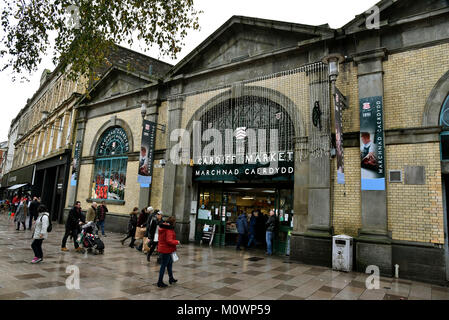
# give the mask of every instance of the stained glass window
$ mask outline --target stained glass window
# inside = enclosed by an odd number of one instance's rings
[[[124,200],[124,196],[126,184],[127,157],[125,155],[129,150],[129,142],[125,131],[121,127],[116,127],[109,130],[103,134],[98,145],[96,156],[94,176],[92,186],[93,186],[92,195],[92,199]]]

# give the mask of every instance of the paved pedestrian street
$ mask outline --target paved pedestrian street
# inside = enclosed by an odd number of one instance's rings
[[[261,251],[237,251],[233,248],[211,248],[192,244],[184,245],[178,250],[180,260],[173,264],[174,275],[178,283],[162,289],[156,286],[159,268],[155,256],[149,264],[145,255],[120,243],[121,234],[109,233],[103,238],[106,247],[104,255],[83,254],[74,252],[73,242],[68,241],[69,252],[60,252],[60,245],[63,234],[63,226],[55,224],[48,240],[44,241],[44,261],[35,265],[30,263],[33,257],[31,246],[31,231],[16,231],[12,221],[3,214],[0,219],[0,300],[13,299],[35,300],[62,299],[131,299],[232,300],[335,299],[347,300],[362,299],[367,300],[426,299],[431,300],[449,299],[449,289],[429,284],[381,277],[380,290],[367,290],[365,284],[367,274],[335,272],[328,268],[306,265],[291,261],[284,257],[266,257]],[[81,289],[67,289],[66,278],[74,276],[66,272],[68,266],[78,266],[80,278],[79,283]],[[163,279],[168,284],[168,275]]]

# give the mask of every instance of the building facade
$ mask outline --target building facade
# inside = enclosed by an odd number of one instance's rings
[[[174,67],[129,51],[129,59],[136,67],[133,73],[118,65],[112,66],[78,103],[74,122],[72,160],[65,209],[66,213],[75,200],[81,200],[84,210],[94,201],[105,200],[109,208],[106,230],[125,231],[129,212],[136,206],[142,208],[151,205],[177,217],[177,234],[181,242],[200,241],[206,227],[214,227],[213,245],[233,244],[236,236],[235,221],[238,214],[258,210],[263,214],[274,208],[278,223],[274,241],[276,254],[285,254],[290,247],[290,257],[305,263],[332,266],[332,235],[344,234],[354,237],[354,269],[363,272],[371,265],[378,266],[382,275],[392,276],[395,264],[399,264],[401,277],[444,284],[449,278],[447,199],[449,167],[448,139],[449,135],[449,1],[384,0],[378,3],[380,23],[373,27],[368,24],[369,14],[361,14],[340,29],[234,16]],[[152,177],[150,185],[138,182],[147,149],[142,148],[143,119],[156,125],[152,158]],[[338,76],[324,58],[336,53],[341,57]],[[334,81],[348,105],[342,110],[334,100]],[[15,145],[26,150],[23,137]]]

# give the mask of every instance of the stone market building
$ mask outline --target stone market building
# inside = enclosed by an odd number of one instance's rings
[[[447,195],[449,176],[449,24],[449,2],[445,0],[414,1],[408,0],[383,0],[377,4],[380,19],[378,27],[366,22],[372,18],[370,13],[361,14],[340,29],[237,16],[232,17],[175,66],[129,51],[129,61],[138,67],[132,72],[118,65],[110,67],[103,76],[76,105],[72,146],[73,165],[69,174],[65,207],[66,214],[75,200],[80,200],[84,210],[94,201],[106,200],[109,210],[107,230],[125,232],[129,212],[137,205],[140,209],[150,205],[177,217],[177,238],[182,242],[201,240],[205,225],[215,227],[214,245],[234,244],[235,240],[235,218],[241,212],[277,210],[278,226],[274,241],[276,254],[285,254],[289,245],[291,258],[307,263],[332,266],[332,236],[342,234],[354,237],[354,269],[364,272],[369,265],[378,266],[382,275],[393,276],[395,264],[399,265],[400,277],[442,283],[449,279],[449,251],[447,235]],[[140,162],[143,119],[157,123],[151,186],[137,182]],[[342,130],[338,133],[338,114],[334,112],[332,71],[323,59],[337,53],[342,57],[335,85],[347,99],[347,107],[342,110]],[[249,156],[253,153],[268,154],[273,150],[278,151],[270,163],[239,161],[232,157],[221,161],[203,155],[211,150],[214,156],[226,155]],[[23,136],[15,145],[27,149]],[[343,136],[344,157],[337,147]],[[344,167],[344,184],[339,181],[343,170],[336,170]]]

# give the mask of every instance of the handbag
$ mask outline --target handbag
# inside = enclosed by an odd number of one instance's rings
[[[143,239],[145,234],[146,228],[137,227],[136,229],[135,238],[136,240]]]
[[[173,262],[175,262],[179,260],[179,258],[176,252],[174,252],[171,254]]]
[[[142,251],[145,253],[149,252],[150,248],[148,245],[149,244],[149,240],[148,237],[144,237],[143,240],[143,247]]]

